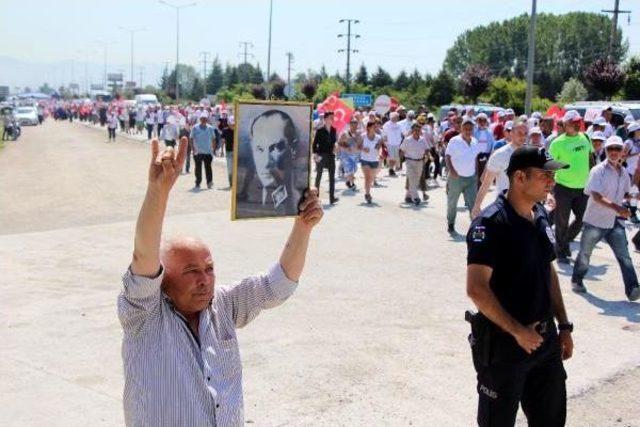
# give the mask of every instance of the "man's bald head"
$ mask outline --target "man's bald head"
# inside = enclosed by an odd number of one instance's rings
[[[185,315],[200,312],[212,301],[215,278],[213,267],[213,261],[210,250],[202,240],[193,237],[177,236],[164,241],[161,246],[160,258],[165,271],[162,286],[163,290],[175,304],[177,309]]]

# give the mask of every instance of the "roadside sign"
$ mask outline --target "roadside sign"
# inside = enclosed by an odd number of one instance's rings
[[[347,98],[351,98],[355,107],[367,107],[372,105],[373,99],[372,95],[368,94],[358,93],[348,93],[343,95],[342,93],[341,98],[345,99]]]

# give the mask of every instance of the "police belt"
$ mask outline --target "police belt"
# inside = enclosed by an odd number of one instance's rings
[[[424,161],[425,158],[424,157],[420,159],[416,159],[410,158],[405,156],[405,160],[420,161]]]
[[[493,332],[508,334],[508,333],[491,321],[480,312],[475,313],[467,310],[465,313],[465,321],[469,322],[472,327],[489,328]],[[533,323],[535,323],[534,329],[541,335],[543,335],[550,331],[554,325],[554,318],[549,318]]]

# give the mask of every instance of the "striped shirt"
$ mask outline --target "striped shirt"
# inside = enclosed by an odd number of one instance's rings
[[[119,318],[124,331],[122,351],[125,380],[123,401],[126,425],[134,426],[243,426],[242,369],[235,328],[244,327],[262,311],[280,305],[294,292],[297,284],[286,277],[280,265],[275,263],[268,273],[249,277],[229,287],[215,288],[214,298],[208,308],[200,313],[198,341],[189,328],[185,318],[177,312],[169,298],[160,290],[164,268],[155,279],[134,275],[129,268],[123,276],[123,289],[118,298]]]

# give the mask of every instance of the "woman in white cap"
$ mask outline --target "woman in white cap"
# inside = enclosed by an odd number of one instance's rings
[[[370,193],[379,165],[379,151],[382,145],[382,137],[376,133],[376,121],[369,121],[366,125],[366,132],[360,141],[361,147],[360,162],[362,167],[362,171],[364,175],[365,199],[367,204],[372,204],[372,197]]]

